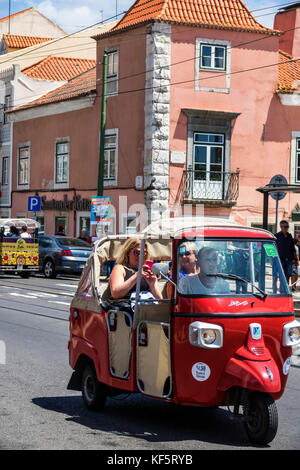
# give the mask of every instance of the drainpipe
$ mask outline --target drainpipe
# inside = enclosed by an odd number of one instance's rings
[[[108,57],[106,49],[104,49],[103,62],[103,67],[102,90],[102,94],[101,117],[100,140],[99,160],[98,175],[98,190],[97,195],[102,197],[103,193],[103,184],[104,162],[104,139],[105,135],[106,117],[106,99],[107,77],[107,65]]]

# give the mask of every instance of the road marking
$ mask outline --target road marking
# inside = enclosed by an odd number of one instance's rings
[[[67,287],[75,289],[77,289],[77,286],[76,285],[64,284],[60,283],[56,283],[57,286]]]
[[[9,295],[19,297],[23,297],[27,298],[36,299],[39,297],[30,295],[23,294],[13,293],[9,293]]]
[[[55,301],[50,301],[49,299],[48,303],[52,303],[66,305],[70,306],[70,302]]]
[[[34,295],[38,297],[58,297],[58,295],[54,294],[46,293],[42,293],[28,292],[29,295]]]

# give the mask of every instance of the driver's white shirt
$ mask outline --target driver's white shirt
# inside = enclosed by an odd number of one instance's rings
[[[193,275],[182,277],[179,282],[178,289],[180,293],[184,294],[197,295],[197,294],[201,295],[206,294],[210,295],[219,294],[226,294],[230,293],[229,285],[225,280],[220,278],[216,278],[216,282],[213,288],[206,288],[200,280],[198,274]]]

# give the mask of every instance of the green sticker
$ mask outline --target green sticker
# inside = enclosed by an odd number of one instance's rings
[[[274,245],[272,244],[265,244],[264,247],[267,254],[267,255],[272,257],[273,258],[277,256],[277,253]]]

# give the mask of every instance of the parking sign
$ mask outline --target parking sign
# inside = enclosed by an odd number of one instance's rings
[[[39,212],[41,209],[41,197],[39,196],[30,196],[32,197],[28,197],[28,212]]]

